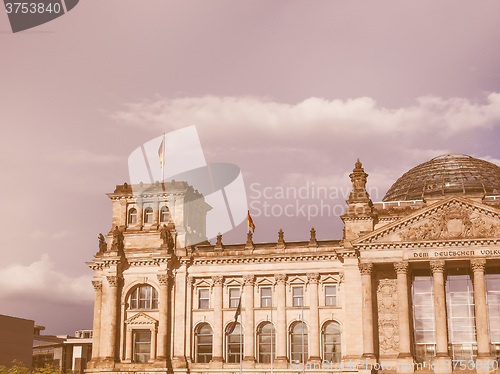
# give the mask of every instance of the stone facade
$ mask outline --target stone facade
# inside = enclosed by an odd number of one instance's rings
[[[267,372],[294,373],[302,371],[301,361],[306,358],[306,371],[320,368],[323,373],[362,372],[377,369],[408,373],[423,369],[441,373],[451,373],[455,360],[471,359],[479,373],[493,372],[500,350],[499,333],[493,324],[500,319],[488,305],[500,296],[496,275],[500,273],[500,201],[493,196],[461,196],[450,194],[428,201],[372,202],[366,190],[367,175],[358,160],[350,177],[353,185],[346,212],[342,217],[345,227],[343,240],[317,240],[315,230],[311,229],[310,237],[301,242],[286,242],[286,233],[280,230],[275,243],[254,243],[250,231],[245,244],[225,244],[220,234],[214,246],[206,241],[193,246],[186,245],[188,235],[203,237],[204,232],[190,232],[189,225],[190,213],[182,205],[197,193],[184,183],[175,182],[167,188],[162,184],[136,187],[118,186],[110,196],[113,202],[113,228],[101,241],[100,250],[88,265],[95,271],[93,283],[95,290],[93,357],[87,373],[145,372],[192,373]],[[454,315],[461,308],[457,291],[469,298],[466,317]],[[211,208],[200,204],[195,217]],[[460,336],[450,332],[452,325],[464,333]],[[243,328],[233,324],[236,315]],[[145,206],[151,208],[146,218]]]

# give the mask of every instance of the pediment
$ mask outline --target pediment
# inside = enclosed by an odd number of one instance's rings
[[[260,286],[267,285],[274,285],[275,281],[267,277],[263,277],[265,278],[258,279],[256,283]]]
[[[140,312],[127,319],[124,324],[131,325],[151,325],[156,324],[159,322],[157,320],[144,313]]]
[[[432,241],[440,241],[495,238],[500,238],[500,211],[489,206],[459,197],[452,196],[380,228],[353,241],[354,246],[359,245],[383,243],[406,243]]]

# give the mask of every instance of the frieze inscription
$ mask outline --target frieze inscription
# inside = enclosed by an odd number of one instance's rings
[[[421,259],[438,258],[452,258],[475,257],[479,257],[500,256],[500,249],[468,249],[466,250],[434,250],[412,251],[405,253],[405,259],[411,260],[412,259],[417,260]]]

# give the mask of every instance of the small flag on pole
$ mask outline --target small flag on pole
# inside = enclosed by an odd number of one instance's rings
[[[160,166],[163,173],[164,165],[164,140],[166,139],[162,139],[162,141],[159,148],[158,152],[160,164]]]
[[[227,333],[230,334],[233,332],[237,324],[238,318],[241,313],[241,293],[240,296],[238,306],[234,316],[234,320],[229,328]]]
[[[252,232],[255,232],[255,228],[256,228],[255,224],[254,224],[249,212],[248,210],[248,227],[252,229]]]

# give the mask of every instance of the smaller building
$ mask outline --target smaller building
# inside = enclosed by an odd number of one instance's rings
[[[33,343],[32,355],[33,369],[41,368],[47,365],[53,365],[59,367],[63,373],[69,370],[77,371],[82,373],[87,366],[87,362],[91,359],[92,345],[92,330],[79,330],[75,332],[75,336],[61,335],[37,335]]]
[[[27,367],[31,369],[31,362],[33,339],[35,331],[34,321],[26,319],[8,316],[4,315],[0,315],[0,365],[11,366],[12,362],[15,360],[22,363]]]

